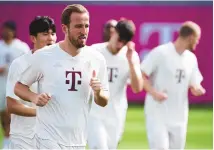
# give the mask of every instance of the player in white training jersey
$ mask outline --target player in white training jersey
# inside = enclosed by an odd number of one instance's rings
[[[36,133],[38,137],[37,144],[37,149],[85,149],[87,138],[87,124],[88,116],[91,105],[92,96],[94,97],[94,101],[99,105],[103,107],[107,105],[109,92],[108,89],[108,83],[106,62],[102,54],[86,46],[86,42],[89,30],[89,13],[85,7],[79,4],[74,4],[66,7],[62,13],[61,21],[62,25],[62,29],[65,35],[65,39],[59,43],[46,47],[39,51],[34,53],[32,57],[31,66],[24,72],[22,77],[15,87],[15,93],[24,100],[29,100],[37,105],[36,128]],[[38,81],[39,83],[39,92],[42,94],[36,94],[29,90],[29,86]]]
[[[54,44],[56,41],[56,28],[53,19],[49,17],[43,16],[38,16],[30,23],[29,28],[30,37],[33,44],[33,49],[26,54],[14,60],[11,65],[9,70],[7,82],[6,96],[7,100],[8,111],[11,115],[10,134],[10,141],[8,147],[10,149],[31,149],[36,148],[35,143],[35,133],[36,117],[35,119],[36,113],[36,107],[34,103],[28,102],[22,100],[14,94],[14,87],[16,83],[22,75],[23,72],[28,68],[31,57],[34,52],[44,47],[44,46]],[[37,92],[38,87],[37,86],[37,82],[30,87],[31,91]]]
[[[116,24],[117,26],[117,21],[113,19],[110,20],[108,20],[104,25],[102,36],[103,40],[103,42],[99,43],[93,44],[93,48],[94,48],[98,47],[96,48],[101,49],[101,47],[104,48],[106,47],[107,41],[108,43],[113,34],[115,29]]]
[[[16,25],[14,21],[7,21],[3,23],[2,27],[2,31],[1,36],[2,36],[2,40],[0,40],[0,87],[0,106],[1,120],[1,124],[3,128],[4,132],[4,138],[3,147],[5,147],[7,145],[8,141],[10,126],[10,117],[7,111],[6,106],[6,99],[5,97],[7,76],[8,74],[8,70],[9,66],[14,59],[28,52],[29,52],[30,49],[27,44],[16,38]]]
[[[108,43],[104,43],[105,47],[99,44],[98,43],[99,48],[95,43],[95,48],[103,54],[107,62],[108,72],[108,77],[110,93],[110,97],[108,105],[104,108],[100,107],[96,105],[92,105],[92,108],[90,113],[89,126],[88,143],[90,149],[116,149],[119,141],[123,132],[126,117],[126,113],[128,106],[126,94],[128,79],[130,79],[131,89],[136,93],[141,91],[143,87],[143,82],[140,67],[140,62],[139,57],[134,47],[134,43],[131,41],[134,35],[135,31],[135,26],[133,22],[129,20],[122,20],[117,23],[114,32]]]
[[[166,44],[161,45],[153,49],[148,55],[142,63],[141,67],[143,76],[145,80],[144,84],[144,88],[147,92],[145,104],[145,108],[146,126],[149,145],[151,149],[184,149],[185,145],[187,128],[188,118],[188,90],[190,89],[193,95],[199,96],[205,93],[205,89],[201,86],[201,82],[203,78],[199,70],[196,56],[192,52],[196,47],[199,42],[201,34],[201,30],[199,26],[193,22],[187,20],[181,27],[179,32],[179,36],[175,42],[170,42]]]

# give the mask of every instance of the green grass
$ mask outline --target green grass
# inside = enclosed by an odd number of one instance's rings
[[[205,107],[201,106],[203,107],[191,107],[190,110],[189,117],[188,130],[186,144],[186,149],[212,149],[213,147],[213,115],[213,111],[212,107]],[[139,107],[140,106],[130,106],[128,110],[126,124],[125,130],[122,141],[121,141],[119,145],[119,149],[148,149],[148,143],[146,135],[145,124],[143,108],[143,106]]]
[[[187,138],[186,145],[186,149],[212,149],[213,147],[213,123],[213,111],[212,107],[198,107],[194,107],[196,106],[190,108],[189,119]],[[146,135],[145,124],[143,108],[143,106],[135,105],[131,105],[128,110],[126,123],[125,130],[122,141],[121,141],[119,145],[119,149],[148,149],[148,143]],[[0,141],[2,141],[2,132],[0,132]]]

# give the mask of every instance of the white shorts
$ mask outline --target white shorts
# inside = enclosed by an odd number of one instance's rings
[[[58,143],[54,141],[46,139],[42,139],[38,137],[36,137],[36,149],[48,149],[55,150],[53,149],[57,150],[61,149],[72,150],[85,150],[85,146],[65,146]]]
[[[90,149],[116,149],[124,131],[124,127],[126,115],[124,115],[124,117],[120,119],[115,119],[117,120],[107,122],[106,120],[99,119],[95,117],[91,116],[89,117],[88,128],[88,145]]]
[[[185,123],[183,124],[166,125],[163,121],[159,120],[155,120],[147,117],[146,120],[147,137],[149,142],[149,145],[150,149],[166,149],[164,150],[171,149],[179,149],[181,150],[185,148],[186,136],[187,129],[187,125]]]
[[[8,149],[35,149],[36,147],[36,140],[35,135],[32,139],[30,138],[20,136],[10,135],[10,139],[8,140],[10,140],[8,145]]]

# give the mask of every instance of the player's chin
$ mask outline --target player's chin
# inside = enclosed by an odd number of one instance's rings
[[[85,46],[87,44],[82,43],[80,44],[78,44],[77,48],[81,48]]]

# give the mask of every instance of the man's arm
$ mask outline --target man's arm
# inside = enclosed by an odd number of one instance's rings
[[[9,113],[10,113],[22,116],[30,117],[32,116],[36,116],[36,110],[34,108],[28,107],[27,107],[19,101],[21,99],[15,95],[14,90],[15,83],[16,83],[20,75],[22,68],[21,68],[18,60],[15,60],[11,65],[9,69],[9,71],[7,81],[6,92],[7,106]]]
[[[30,64],[26,70],[21,74],[21,77],[16,84],[14,89],[14,93],[22,99],[26,101],[29,101],[34,103],[38,106],[43,106],[47,104],[47,103],[50,99],[50,95],[46,93],[38,94],[35,93],[30,90],[29,87],[34,83],[39,81],[42,77],[41,69],[43,59],[41,58],[40,57],[40,53],[34,53],[32,57],[31,58],[31,62],[28,64]],[[39,64],[40,62],[41,64]]]
[[[47,104],[50,99],[51,99],[51,95],[47,93],[38,94],[31,91],[27,85],[20,83],[22,82],[17,82],[15,86],[15,87],[14,91],[16,95],[20,97],[22,99],[26,101],[29,101],[37,105],[37,106],[41,106],[41,107]]]
[[[35,100],[38,94],[35,93],[30,90],[28,86],[21,83],[22,82],[17,82],[15,85],[14,92],[17,96],[26,101],[31,102],[35,102]]]
[[[28,107],[21,103],[15,99],[12,98],[8,96],[6,97],[7,99],[7,105],[9,113],[19,115],[19,116],[32,117],[36,116],[36,109],[31,107]]]
[[[145,59],[141,64],[141,68],[143,80],[144,82],[143,86],[145,91],[151,95],[155,100],[162,101],[166,99],[167,99],[167,94],[163,91],[159,91],[154,88],[151,83],[149,79],[149,78],[156,70],[161,62],[160,57],[161,59],[161,54],[159,49],[157,48],[155,48],[147,55]]]
[[[127,49],[127,54],[126,54],[129,66],[130,73],[131,87],[133,92],[136,93],[141,92],[143,88],[143,79],[141,74],[140,65],[140,60],[138,55],[136,51],[135,52],[135,47],[133,42],[129,42],[127,45],[128,51]]]
[[[142,76],[144,80],[144,90],[152,96],[155,100],[162,101],[166,99],[167,99],[167,94],[163,92],[160,92],[153,88],[153,87],[150,81],[149,80],[149,79],[145,72],[142,72]]]
[[[190,84],[189,87],[192,94],[192,95],[196,96],[200,96],[205,94],[206,92],[206,90],[202,87],[201,82],[203,81],[203,77],[198,67],[198,64],[196,56],[194,60],[195,62],[195,66],[192,72],[190,80]]]

